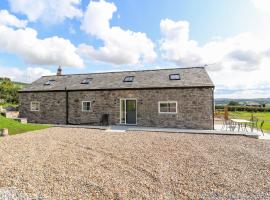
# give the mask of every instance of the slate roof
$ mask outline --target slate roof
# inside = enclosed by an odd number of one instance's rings
[[[192,68],[185,68],[163,69],[153,70],[135,71],[113,72],[100,73],[78,74],[63,75],[59,76],[55,75],[51,76],[44,76],[39,79],[26,87],[19,92],[43,91],[47,91],[72,90],[89,90],[124,89],[159,88],[172,88],[195,87],[214,87],[214,85],[207,73],[204,67],[194,67]],[[181,80],[170,80],[169,77],[170,74],[180,74]],[[134,76],[134,82],[123,82],[123,79],[127,76]],[[82,81],[87,78],[91,78],[92,79],[90,84],[81,84]],[[50,80],[56,80],[52,85],[43,85]]]

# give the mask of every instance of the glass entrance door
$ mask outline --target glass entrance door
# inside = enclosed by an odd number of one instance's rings
[[[126,100],[125,99],[121,99],[120,102],[120,124],[126,124]]]
[[[121,124],[136,125],[137,123],[137,101],[134,99],[121,99],[120,102],[120,122]]]
[[[126,100],[126,124],[132,124],[132,125],[136,124],[136,114],[137,116],[136,109],[136,100]]]

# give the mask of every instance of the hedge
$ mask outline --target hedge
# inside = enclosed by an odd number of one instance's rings
[[[236,111],[234,112],[239,111],[254,112],[270,112],[270,107],[264,108],[266,107],[255,107],[239,106],[228,106],[228,111]],[[220,105],[216,105],[215,108],[216,109],[224,109],[225,106]]]

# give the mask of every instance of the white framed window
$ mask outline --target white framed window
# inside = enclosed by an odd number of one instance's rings
[[[30,106],[30,110],[33,111],[39,111],[40,109],[40,102],[36,101],[32,101]]]
[[[91,101],[82,101],[82,111],[85,112],[90,112],[91,110]]]
[[[158,104],[158,109],[160,114],[176,114],[177,112],[177,101],[159,101]]]

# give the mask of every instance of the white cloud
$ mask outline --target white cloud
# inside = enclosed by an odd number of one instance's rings
[[[180,21],[176,22],[168,19],[161,21],[160,26],[163,37],[161,41],[161,47],[162,57],[167,60],[175,63],[180,66],[195,66],[216,63],[220,63],[224,67],[228,67],[246,71],[256,70],[258,68],[261,61],[264,57],[267,57],[265,53],[270,47],[268,44],[270,41],[267,37],[262,38],[260,36],[250,33],[242,33],[233,37],[222,39],[213,40],[200,47],[197,42],[189,38],[189,23],[185,21]],[[221,69],[220,65],[214,65],[220,69]],[[235,67],[238,65],[243,67]],[[215,70],[212,65],[212,70]]]
[[[246,87],[242,85],[238,87],[222,86],[219,87],[217,91],[216,89],[215,95],[216,97],[223,98],[248,98],[246,99],[255,98],[270,98],[270,87],[268,82],[262,81],[261,82],[255,81],[252,85],[246,86]]]
[[[270,1],[268,0],[249,0],[252,2],[255,7],[256,8],[261,11],[266,12],[270,12]]]
[[[1,77],[8,77],[12,79],[10,80],[21,82],[30,83],[36,80],[42,76],[46,75],[50,75],[55,74],[50,71],[50,70],[38,67],[34,68],[29,67],[25,69],[21,69],[14,67],[1,67],[0,65],[0,71]]]
[[[109,33],[105,33],[105,31],[110,31],[110,21],[113,17],[113,13],[117,11],[117,8],[114,3],[109,3],[103,0],[99,0],[101,1],[90,1],[90,2],[84,15],[84,19],[83,19],[81,28],[86,32],[93,35],[103,37],[107,37],[105,36]]]
[[[233,61],[235,62],[232,65],[232,69],[244,71],[252,71],[257,70],[261,61],[261,55],[251,50],[243,51],[245,50],[235,50],[228,54],[227,57]]]
[[[154,43],[149,39],[145,33],[138,32],[134,32],[130,30],[124,30],[121,28],[116,26],[110,27],[110,20],[112,19],[114,12],[116,12],[117,8],[113,3],[109,3],[103,0],[98,1],[92,1],[90,2],[86,11],[84,17],[81,27],[85,32],[100,39],[104,42],[104,46],[98,48],[85,44],[80,45],[79,49],[82,54],[86,55],[95,60],[106,62],[114,64],[137,64],[141,62],[151,62],[156,58],[156,54],[154,50]]]
[[[262,59],[257,65],[253,65],[254,69],[250,70],[250,64],[239,62],[234,62],[232,63],[228,62],[224,62],[222,69],[219,71],[209,71],[211,77],[216,86],[216,93],[217,91],[216,97],[247,98],[270,97],[269,92],[270,81],[269,77],[270,71],[270,59],[266,57]],[[228,92],[221,92],[219,91],[230,91]]]
[[[53,23],[62,22],[65,18],[69,18],[71,19],[77,17],[81,17],[82,15],[82,11],[77,7],[81,5],[81,0],[9,0],[9,3],[11,7],[12,12],[25,14],[28,17],[29,21],[34,21],[32,22],[39,20],[44,21],[47,23]]]
[[[160,26],[163,37],[161,41],[161,47],[162,57],[168,61],[174,62],[177,66],[201,66],[208,64],[207,68],[217,88],[217,90],[226,88],[227,90],[238,89],[245,91],[251,88],[257,88],[263,85],[270,85],[270,81],[269,77],[270,71],[270,58],[269,54],[270,50],[270,39],[267,34],[242,33],[232,37],[213,40],[201,46],[196,41],[189,39],[189,23],[185,21],[180,21],[176,22],[168,19],[162,20]],[[254,97],[260,96],[262,93],[256,94],[255,89],[253,90]],[[243,95],[243,93],[239,92],[239,96]]]
[[[192,40],[189,39],[189,23],[186,21],[180,21],[176,22],[169,19],[163,19],[165,20],[161,20],[160,27],[163,38],[161,41],[161,49],[163,53],[162,56],[165,59],[174,62],[180,66],[191,66],[201,64],[201,59],[202,59],[199,53],[200,50],[196,41]]]
[[[32,82],[36,80],[42,76],[49,75],[54,75],[57,73],[50,71],[50,70],[39,67],[28,67],[26,70],[26,82]]]
[[[21,20],[16,17],[17,16],[12,15],[6,10],[0,10],[0,24],[13,27],[22,28],[26,27],[27,25],[27,20]]]
[[[58,65],[76,67],[81,67],[84,65],[82,60],[76,52],[76,48],[70,41],[56,36],[43,39],[39,39],[35,30],[30,28],[20,29],[15,30],[9,27],[4,26],[0,24],[0,50],[11,53],[15,54],[23,59],[26,63],[30,64],[39,65]]]

